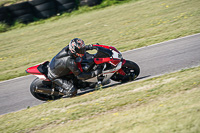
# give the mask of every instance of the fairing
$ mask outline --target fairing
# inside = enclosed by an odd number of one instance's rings
[[[115,72],[117,72],[122,75],[125,75],[125,72],[120,68],[125,64],[126,60],[122,59],[121,53],[115,48],[111,46],[99,45],[93,45],[95,46],[104,48],[108,50],[106,54],[104,55],[108,55],[111,57],[99,58],[95,58],[94,57],[93,62],[98,65],[99,64],[108,63],[115,67],[114,68],[110,70],[105,70],[103,73],[104,76],[105,74],[105,78],[104,81],[108,80]],[[45,74],[46,73],[42,73],[38,67],[48,62],[45,62],[34,66],[27,69],[26,72],[36,76],[40,78],[41,80],[45,80],[49,81],[49,80]],[[79,68],[82,73],[83,71],[82,67],[81,62],[77,62],[78,68]],[[93,82],[97,82],[97,78],[95,77],[86,81]],[[109,50],[111,53],[111,54],[108,52]],[[70,72],[69,74],[71,74]]]
[[[31,67],[26,70],[26,72],[36,76],[40,79],[42,80],[49,81],[49,80],[46,76],[45,74],[41,73],[38,69],[38,67],[48,62],[44,62],[44,63],[39,64]]]
[[[27,69],[26,72],[32,74],[37,74],[42,75],[42,73],[38,70],[38,66],[42,65],[40,64],[38,65],[36,65]]]

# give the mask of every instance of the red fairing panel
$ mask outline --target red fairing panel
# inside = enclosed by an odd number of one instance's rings
[[[120,68],[117,72],[122,75],[126,75],[126,73],[121,69]],[[125,61],[127,60],[123,59],[122,66],[127,62]]]
[[[123,59],[122,66],[127,62],[125,61],[127,60]]]
[[[38,69],[37,69],[40,64],[35,66],[34,66],[27,69],[26,72],[32,74],[36,74],[43,75],[41,72],[40,73]]]
[[[34,66],[27,69],[26,72],[36,76],[40,79],[42,79],[40,80],[50,81],[45,75],[38,71],[40,70],[37,69],[39,65],[42,65],[40,64],[35,66]]]
[[[95,58],[94,61],[96,64],[109,63],[115,66],[120,63],[121,60],[119,59],[113,59],[112,57],[112,59],[108,57],[109,58]]]
[[[116,52],[120,53],[115,47],[102,45],[94,45],[92,46],[102,47],[107,49],[111,49],[116,51]]]
[[[126,75],[126,73],[121,69],[120,68],[117,72],[122,75]]]
[[[119,59],[112,59],[109,63],[115,66],[116,66],[122,61]]]
[[[96,64],[100,64],[105,63],[110,61],[112,60],[108,57],[109,58],[95,58],[94,61]]]

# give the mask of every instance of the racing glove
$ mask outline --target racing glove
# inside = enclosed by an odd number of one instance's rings
[[[88,44],[90,45],[86,45],[86,50],[91,50],[96,49],[96,47],[92,45],[94,44]],[[100,45],[97,43],[96,43],[95,45]]]

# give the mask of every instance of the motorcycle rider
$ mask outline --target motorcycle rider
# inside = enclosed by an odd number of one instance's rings
[[[62,77],[66,75],[71,71],[78,79],[85,80],[96,76],[100,74],[102,70],[98,69],[97,70],[90,72],[81,72],[81,71],[78,66],[78,65],[80,62],[82,57],[86,54],[86,50],[93,50],[95,47],[92,45],[85,45],[84,41],[78,38],[75,38],[70,41],[69,45],[65,47],[53,58],[49,64],[48,71],[48,78],[57,85],[58,85],[60,89],[58,90],[61,92],[65,95],[75,96],[77,93],[77,89],[75,85],[74,87],[73,81],[69,79],[70,80],[64,80]]]

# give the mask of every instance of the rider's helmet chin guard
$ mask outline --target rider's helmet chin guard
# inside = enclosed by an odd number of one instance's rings
[[[69,44],[69,49],[73,56],[74,55],[76,57],[83,57],[85,55],[86,51],[85,45],[84,41],[78,38],[75,38],[71,40]]]

